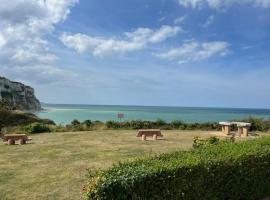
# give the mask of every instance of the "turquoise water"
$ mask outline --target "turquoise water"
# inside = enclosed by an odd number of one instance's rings
[[[186,122],[215,122],[229,120],[234,120],[246,118],[250,116],[258,117],[263,118],[270,118],[270,109],[255,109],[233,108],[206,108],[184,107],[177,107],[145,106],[113,106],[91,105],[63,105],[47,104],[43,105],[44,111],[38,112],[37,115],[42,118],[48,118],[54,120],[57,124],[61,123],[65,124],[70,123],[73,119],[77,119],[81,121],[88,120],[98,120],[102,121],[113,120],[117,120],[117,113],[124,113],[125,117],[124,121],[125,120],[151,120],[162,119],[166,121],[178,120],[182,120]]]

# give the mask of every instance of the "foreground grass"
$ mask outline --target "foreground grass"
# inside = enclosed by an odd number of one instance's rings
[[[183,149],[187,149],[191,147],[194,136],[209,137],[211,132],[197,131],[162,131],[165,137],[164,140],[142,142],[136,137],[136,131],[114,130],[109,130],[105,131],[76,132],[68,133],[59,133],[43,134],[32,136],[33,140],[29,144],[21,146],[20,145],[10,146],[0,143],[0,199],[26,199],[30,200],[35,199],[81,199],[81,189],[86,180],[85,174],[87,168],[92,170],[108,168],[114,163],[122,160],[131,159],[140,156],[147,156]]]

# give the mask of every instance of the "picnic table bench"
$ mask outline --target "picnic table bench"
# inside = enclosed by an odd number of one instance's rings
[[[163,137],[163,136],[160,129],[140,129],[139,131],[138,129],[137,137],[141,137],[141,138],[144,142],[146,139],[146,137],[151,137],[154,139],[152,140],[157,140],[157,137]]]
[[[6,134],[2,136],[1,137],[3,141],[4,142],[8,142],[8,145],[14,145],[15,143],[15,141],[19,140],[19,144],[24,145],[22,144],[26,144],[27,141],[31,140],[31,138],[28,138],[26,134]]]

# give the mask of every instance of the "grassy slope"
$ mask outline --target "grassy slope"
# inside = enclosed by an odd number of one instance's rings
[[[136,131],[113,130],[111,131],[99,131],[83,132],[43,134],[32,136],[33,140],[31,144],[20,146],[19,145],[11,146],[0,143],[0,199],[80,199],[81,196],[80,191],[83,185],[86,181],[86,169],[89,168],[94,170],[100,168],[106,168],[120,160],[172,151],[179,149],[186,149],[191,147],[194,136],[208,137],[210,133],[201,131],[162,131],[165,136],[165,140],[151,141],[143,142],[135,137]]]

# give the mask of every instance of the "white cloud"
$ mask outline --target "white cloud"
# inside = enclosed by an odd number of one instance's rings
[[[184,6],[185,7],[192,7],[194,8],[199,7],[199,8],[205,5],[209,6],[211,8],[216,9],[225,8],[233,4],[251,4],[252,6],[266,8],[270,7],[270,0],[178,0],[180,5]]]
[[[96,56],[100,56],[125,53],[142,49],[146,47],[147,45],[152,44],[159,43],[167,39],[167,38],[175,36],[179,32],[183,30],[178,26],[162,26],[160,29],[154,30],[147,28],[139,28],[132,32],[128,32],[124,33],[125,39],[105,38],[89,36],[84,34],[77,33],[79,34],[69,34],[65,33],[60,36],[60,40],[62,41],[64,45],[70,48],[74,49],[80,53],[84,53],[89,52]]]
[[[179,0],[179,4],[185,7],[190,7],[188,6],[192,7],[195,7],[200,6],[203,0]]]
[[[155,54],[157,56],[161,58],[171,60],[175,60],[180,64],[188,62],[198,61],[207,59],[214,56],[223,56],[227,55],[228,51],[229,44],[226,42],[220,41],[208,42],[200,43],[195,41],[191,41],[183,44],[181,47],[172,49],[167,52],[163,53]]]
[[[1,66],[5,66],[6,69],[9,68],[9,73],[14,72],[18,77],[22,75],[17,69],[33,71],[33,66],[44,66],[37,69],[42,70],[40,74],[46,73],[53,68],[58,69],[54,67],[54,62],[57,58],[57,56],[50,52],[50,46],[45,37],[54,30],[55,25],[65,20],[70,12],[70,8],[79,0],[16,0],[1,2],[4,0],[0,0],[0,46],[1,49],[0,54]],[[49,69],[48,71],[45,66]]]
[[[174,20],[174,24],[179,24],[183,23],[186,19],[187,16],[185,15],[180,17],[179,17]]]
[[[53,85],[57,84],[58,85],[73,85],[80,80],[80,79],[77,74],[69,70],[63,69],[59,67],[52,65],[44,65],[40,64],[38,65],[30,65],[26,67],[24,66],[15,66],[11,68],[12,67],[5,66],[1,66],[0,73],[2,69],[3,71],[1,74],[13,80],[20,80],[24,82],[30,82],[36,84],[49,84],[53,83]]]
[[[210,15],[212,16],[209,16],[205,22],[201,25],[202,27],[206,28],[212,24],[213,24],[215,19],[214,15]]]
[[[6,43],[6,41],[4,37],[0,34],[0,50],[2,46],[3,47]]]
[[[175,36],[181,29],[180,27],[174,26],[176,27],[166,26],[162,26],[159,30],[155,31],[152,32],[154,33],[150,36],[149,41],[153,43],[157,43],[161,42],[165,40],[169,37]]]

